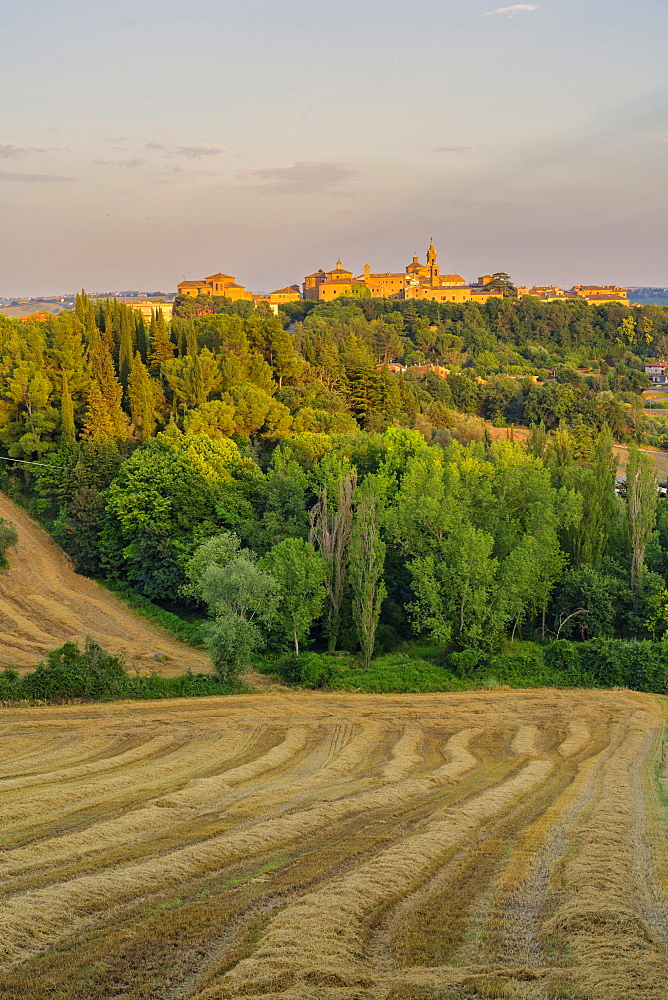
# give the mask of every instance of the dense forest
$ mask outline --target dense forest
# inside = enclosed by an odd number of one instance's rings
[[[1,487],[38,516],[73,558],[77,569],[196,621],[221,677],[230,678],[256,653],[300,655],[304,649],[355,651],[361,665],[408,642],[430,643],[464,671],[520,641],[660,640],[668,629],[668,504],[658,496],[653,471],[636,443],[662,441],[666,428],[643,408],[646,359],[668,355],[668,309],[505,298],[482,305],[365,299],[291,303],[275,316],[244,302],[177,300],[171,324],[157,310],[149,326],[134,309],[111,300],[93,302],[82,292],[74,310],[40,321],[0,320],[0,445],[5,455]],[[615,440],[631,445],[627,481],[616,485]],[[530,427],[527,439],[515,441],[514,426]],[[406,371],[391,372],[387,364],[399,361]]]

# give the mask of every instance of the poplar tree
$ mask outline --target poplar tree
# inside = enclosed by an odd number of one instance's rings
[[[635,594],[639,590],[643,573],[645,552],[656,522],[657,490],[656,475],[647,456],[634,445],[629,450],[629,457],[627,469],[627,510],[632,542],[632,561],[631,584]]]
[[[368,477],[360,490],[350,543],[350,580],[352,595],[353,618],[361,649],[364,668],[369,667],[375,644],[375,638],[382,602],[387,592],[383,578],[386,550],[386,546],[380,535],[380,515],[382,500],[381,492],[372,477]]]
[[[338,635],[340,611],[347,579],[349,559],[349,546],[353,520],[353,500],[357,479],[356,470],[352,471],[339,477],[333,502],[329,501],[327,485],[324,486],[318,503],[312,508],[310,516],[311,529],[309,539],[314,548],[323,556],[326,566],[325,585],[328,597],[326,630],[328,639],[328,649],[330,653],[335,651]]]

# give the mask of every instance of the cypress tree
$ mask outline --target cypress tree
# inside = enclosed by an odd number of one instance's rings
[[[157,309],[151,320],[150,337],[150,353],[149,357],[151,364],[151,368],[154,373],[158,373],[165,361],[166,361],[174,356],[174,346],[171,341],[163,313],[161,309]]]
[[[88,395],[88,410],[84,426],[84,438],[105,437],[121,441],[128,437],[129,428],[127,418],[121,407],[122,397],[122,388],[116,376],[111,355],[105,343],[101,342],[93,353],[91,360],[92,364],[93,379]]]
[[[87,406],[82,435],[85,440],[110,439],[115,438],[113,425],[110,419],[109,410],[104,399],[98,382],[94,378],[88,392]]]
[[[188,321],[185,332],[185,353],[191,357],[195,357],[198,352],[198,342],[194,322],[192,319]]]
[[[89,349],[93,349],[99,339],[100,333],[96,321],[96,314],[94,305],[82,289],[81,295],[77,294],[75,300],[75,317],[79,324],[79,329]]]
[[[125,307],[120,311],[119,320],[119,337],[118,362],[118,370],[121,383],[126,388],[133,362],[133,350],[134,346],[133,341],[135,328],[133,311],[129,307]]]
[[[61,431],[61,444],[67,444],[74,444],[76,435],[74,417],[74,409],[68,381],[67,374],[63,371],[62,376],[61,405],[60,413]]]
[[[150,348],[149,343],[149,337],[145,322],[143,317],[138,310],[136,314],[135,341],[136,347],[144,364],[148,363],[149,352]]]
[[[141,359],[139,352],[136,351],[128,381],[128,394],[131,417],[139,440],[144,441],[153,436],[156,426],[154,411],[155,405],[155,385]]]

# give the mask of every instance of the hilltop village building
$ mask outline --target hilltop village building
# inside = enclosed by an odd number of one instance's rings
[[[263,302],[276,313],[279,305],[304,299],[324,302],[333,300],[341,296],[387,298],[400,300],[423,299],[445,303],[487,302],[491,298],[503,298],[503,292],[488,288],[492,277],[484,274],[474,283],[467,283],[461,275],[456,273],[442,273],[433,241],[431,241],[423,264],[416,254],[402,272],[373,272],[369,264],[365,264],[361,275],[356,275],[338,260],[335,267],[328,271],[321,269],[304,277],[302,290],[295,284],[273,291],[268,295],[251,293],[232,276],[219,272],[200,280],[184,280],[177,285],[178,294],[194,297],[225,297],[233,301],[251,301],[257,306]],[[518,286],[518,297],[533,296],[545,302],[568,300],[581,300],[593,304],[619,303],[630,306],[627,290],[616,285],[604,286],[575,285],[569,291],[553,286]]]
[[[595,286],[577,285],[567,291],[555,286],[517,286],[518,297],[533,296],[545,302],[567,300],[582,300],[592,305],[614,303],[630,306],[627,290],[619,286]]]
[[[194,297],[203,296],[223,296],[235,301],[245,300],[252,301],[252,293],[246,291],[245,287],[237,283],[235,277],[220,272],[200,280],[184,280],[177,285],[177,291],[179,295],[186,295]]]
[[[453,302],[458,303],[472,301],[485,302],[490,298],[501,298],[503,293],[484,290],[484,285],[490,280],[490,276],[480,277],[477,284],[467,284],[460,274],[441,274],[436,250],[432,241],[427,252],[426,264],[421,263],[416,254],[403,272],[372,272],[369,264],[365,264],[362,275],[356,276],[338,261],[334,269],[327,271],[321,269],[305,277],[303,285],[303,297],[310,300],[329,301],[342,295],[380,297],[396,299],[428,299],[441,302]]]

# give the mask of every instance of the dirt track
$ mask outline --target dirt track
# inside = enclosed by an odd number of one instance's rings
[[[666,848],[668,775],[660,772],[665,701],[627,692],[562,692],[539,690],[411,696],[366,696],[305,693],[75,707],[0,710],[3,769],[0,784],[0,999],[5,1000],[323,1000],[665,1000],[668,995],[668,861]]]
[[[211,670],[210,662],[205,655],[180,643],[136,616],[116,598],[93,581],[74,572],[68,558],[41,527],[7,497],[0,492],[0,516],[13,522],[19,534],[19,545],[9,552],[10,569],[0,576],[0,667],[31,668],[43,659],[46,653],[67,641],[83,641],[89,635],[111,653],[123,653],[129,668],[155,669],[163,675],[182,673],[189,667],[195,671]]]

